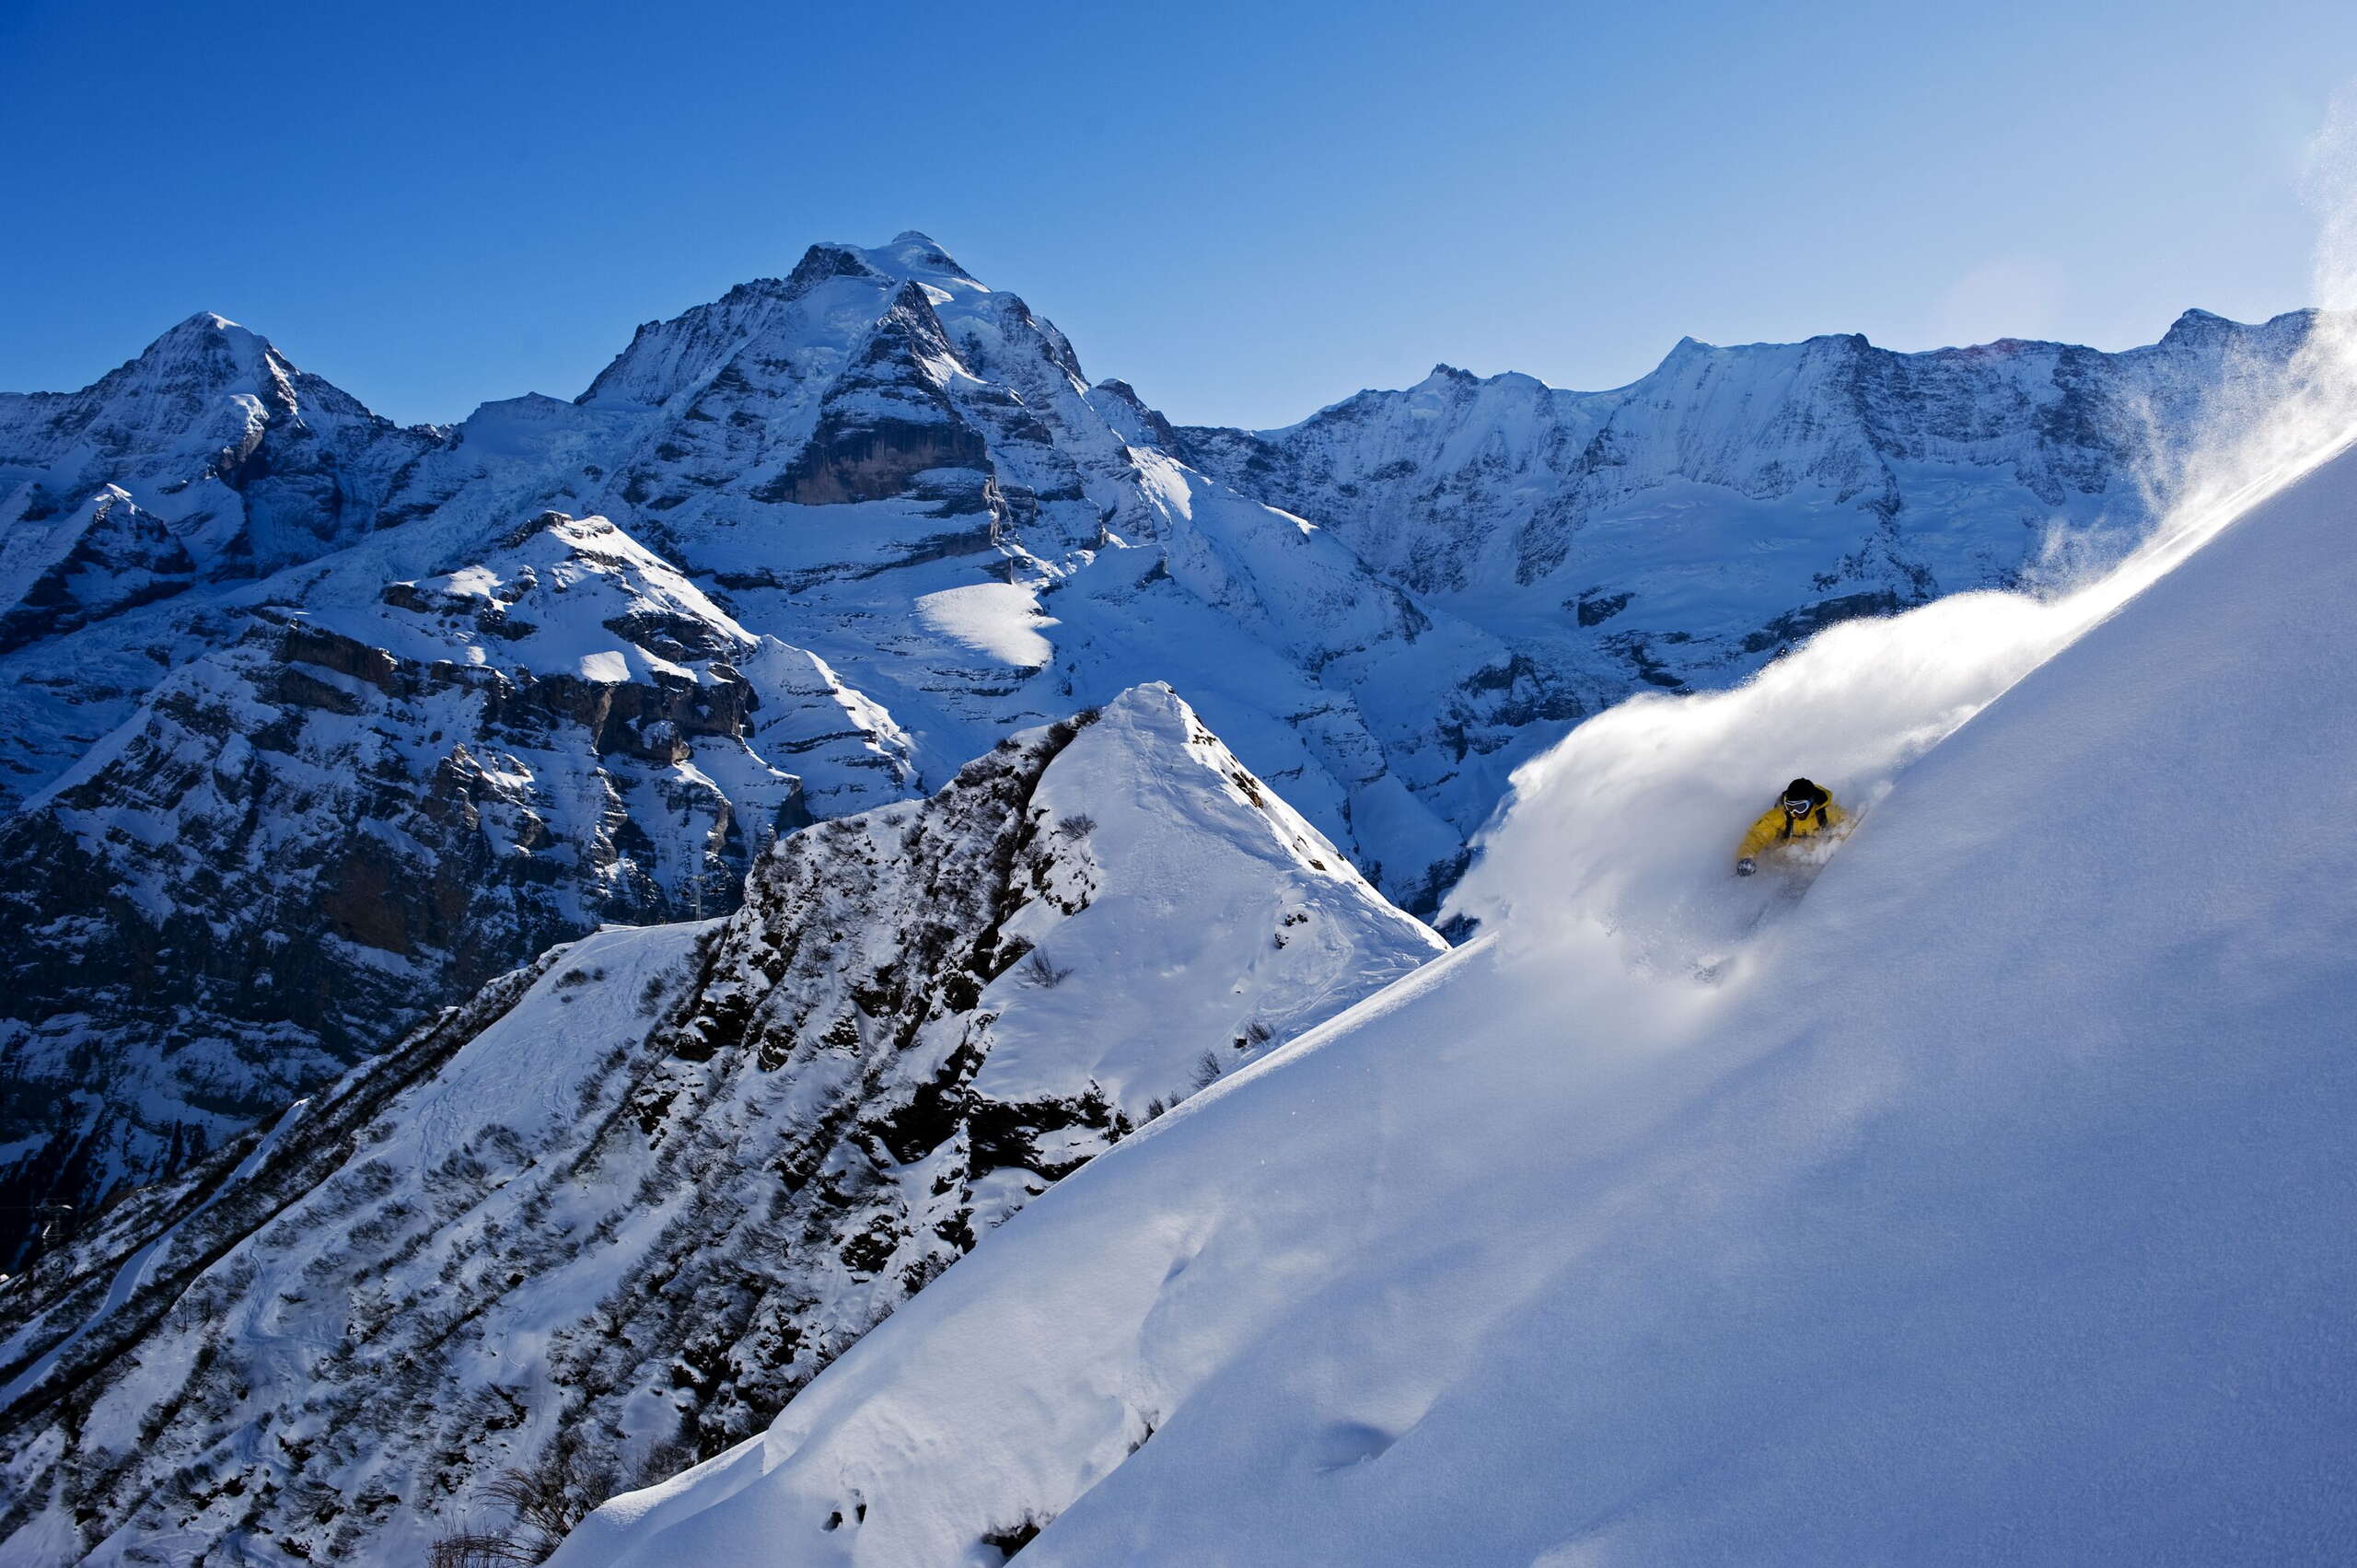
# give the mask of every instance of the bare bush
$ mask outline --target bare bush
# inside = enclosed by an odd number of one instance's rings
[[[1011,1560],[1039,1535],[1047,1520],[1040,1519],[1028,1513],[1015,1525],[985,1532],[981,1538],[981,1544],[998,1549],[1002,1555],[1002,1561]]]
[[[1049,958],[1043,949],[1034,949],[1024,964],[1024,972],[1027,979],[1044,989],[1053,989],[1060,985],[1074,972],[1071,968],[1056,966]]]
[[[515,1522],[505,1532],[465,1531],[437,1539],[429,1549],[429,1568],[496,1568],[503,1563],[539,1564],[552,1556],[566,1536],[613,1491],[613,1478],[609,1469],[591,1460],[582,1450],[560,1439],[532,1469],[507,1469],[478,1489],[479,1494],[507,1507]]]
[[[428,1547],[427,1568],[499,1568],[505,1564],[530,1564],[540,1561],[505,1534],[464,1532],[437,1539]]]

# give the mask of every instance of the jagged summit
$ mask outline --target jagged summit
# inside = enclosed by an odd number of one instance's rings
[[[2284,334],[2304,335],[2313,327],[2320,313],[2313,308],[2281,313],[2261,323],[2247,325],[2202,308],[2195,308],[2181,312],[2156,346],[2169,350],[2213,345],[2242,334],[2256,333],[2272,336]]]
[[[441,431],[398,428],[325,379],[298,369],[261,334],[212,311],[199,311],[162,333],[137,355],[78,391],[0,395],[0,498],[19,490],[17,517],[32,523],[84,505],[105,485],[115,485],[175,539],[203,579],[250,577],[323,552],[367,530],[385,489],[403,465],[446,438]],[[144,598],[93,586],[82,602],[101,617]],[[0,598],[26,590],[25,584],[0,582]],[[110,567],[95,556],[84,563],[87,573],[103,575]]]
[[[154,340],[138,354],[75,398],[88,398],[95,392],[110,401],[161,391],[187,397],[209,390],[274,394],[296,372],[262,335],[215,312],[199,311],[180,320]]]
[[[962,268],[946,250],[928,236],[913,229],[897,235],[884,246],[862,253],[873,265],[908,276],[934,282],[945,281],[979,289],[983,286]]]
[[[699,392],[736,370],[755,385],[773,380],[775,369],[790,367],[788,379],[804,381],[812,351],[857,355],[866,336],[896,317],[928,316],[935,305],[978,301],[991,294],[927,238],[912,231],[873,250],[830,241],[812,245],[787,277],[757,279],[737,285],[717,300],[640,327],[631,343],[575,401],[586,405],[656,407]]]
[[[1931,360],[2044,352],[2049,354],[2073,347],[2051,339],[2003,337],[1982,343],[1910,351],[1880,349],[1864,333],[1828,331],[1792,343],[1759,342],[1717,344],[1689,335],[1679,337],[1650,373],[1627,386],[1589,391],[1555,387],[1523,372],[1506,371],[1485,377],[1445,362],[1436,362],[1424,378],[1400,389],[1365,389],[1326,407],[1299,424],[1257,432],[1269,437],[1306,428],[1320,419],[1367,401],[1450,388],[1526,387],[1562,400],[1613,398],[1701,361],[1729,357],[1778,357],[1799,352],[1839,354],[1886,354],[1900,360]],[[2217,347],[2224,343],[2297,338],[2311,329],[2319,313],[2312,308],[2283,312],[2258,322],[2241,322],[2196,307],[2183,311],[2154,347]]]
[[[824,242],[811,245],[784,283],[788,295],[798,295],[833,277],[858,277],[878,275],[854,247]],[[761,280],[760,284],[738,286],[752,287],[774,284],[776,280]]]
[[[788,292],[798,293],[833,277],[876,276],[897,281],[916,280],[966,291],[989,292],[929,237],[909,229],[880,247],[868,248],[834,240],[812,244],[783,285]],[[775,288],[779,280],[766,279],[738,286],[756,289]]]
[[[200,310],[178,323],[157,341],[160,343],[179,337],[234,333],[259,338],[259,334],[215,312]]]

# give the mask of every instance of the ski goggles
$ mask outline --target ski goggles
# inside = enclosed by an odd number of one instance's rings
[[[1805,817],[1817,808],[1818,804],[1815,799],[1789,798],[1782,802],[1783,808],[1788,815],[1796,818]]]

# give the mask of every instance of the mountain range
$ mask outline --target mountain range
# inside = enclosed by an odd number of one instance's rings
[[[1121,380],[1089,381],[1061,331],[912,232],[874,250],[835,244],[637,335],[578,398],[493,401],[455,426],[398,427],[223,318],[197,315],[81,393],[0,396],[0,1245],[22,1260],[42,1205],[71,1204],[76,1235],[0,1293],[0,1542],[67,1561],[415,1561],[508,1474],[554,1519],[761,1436],[802,1387],[1032,1198],[1158,1120],[1398,982],[1505,912],[1461,890],[1480,833],[1573,728],[1626,701],[1737,689],[1821,634],[1989,588],[2055,588],[2128,555],[2173,505],[2185,462],[2317,340],[2313,312],[2246,326],[2190,310],[2156,344],[2117,354],[2029,341],[1898,354],[1850,336],[1723,348],[1685,341],[1646,378],[1597,394],[1441,367],[1405,391],[1365,391],[1279,431],[1172,425]],[[1007,1519],[935,1511],[987,1551],[1064,1508],[1048,1481]]]

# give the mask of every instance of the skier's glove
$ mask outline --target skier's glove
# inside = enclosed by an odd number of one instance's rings
[[[1735,873],[1739,877],[1749,877],[1757,872],[1756,861],[1750,857],[1745,857],[1738,860]]]

